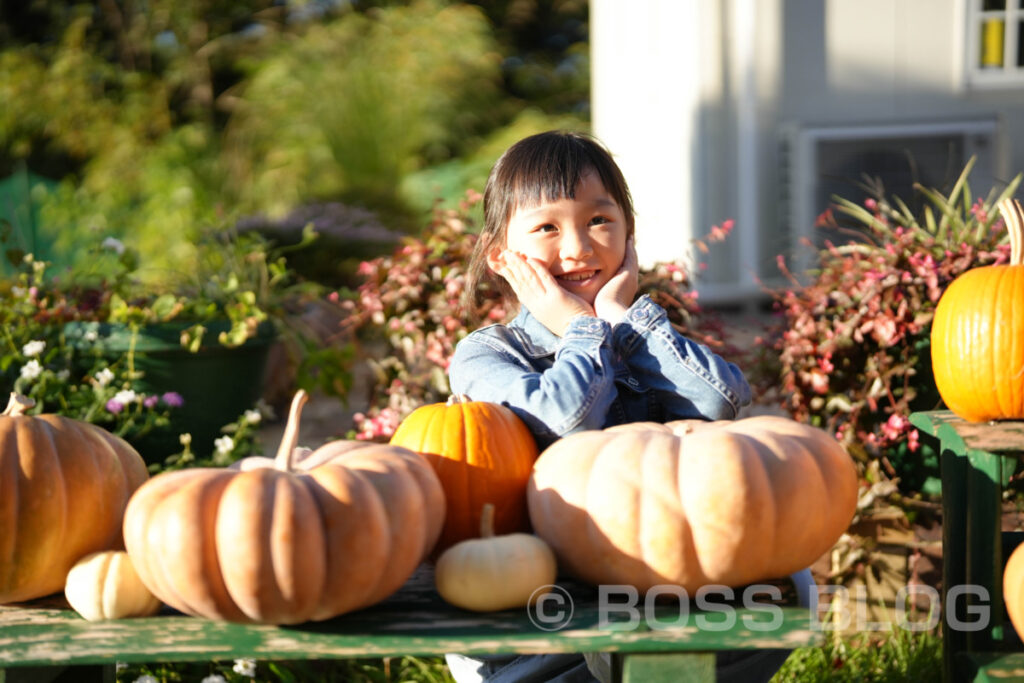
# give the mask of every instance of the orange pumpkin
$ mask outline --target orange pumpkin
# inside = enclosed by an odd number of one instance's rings
[[[1003,576],[1003,596],[1010,619],[1019,637],[1024,638],[1024,542],[1012,552],[1004,567]]]
[[[552,444],[538,457],[528,491],[529,510],[535,533],[553,547],[560,568],[589,583],[633,585],[642,592],[661,584],[679,585],[692,593],[704,585],[739,586],[766,579],[779,578],[808,567],[827,551],[847,528],[855,512],[858,486],[854,464],[841,445],[826,432],[783,417],[761,416],[732,421],[705,422],[690,420],[666,424],[638,423],[574,434]]]
[[[1019,306],[1024,297],[1024,210],[1019,202],[1007,198],[998,205],[1010,232],[1011,256],[1009,264],[980,267],[965,272],[952,282],[942,296],[936,308],[931,333],[932,368],[938,390],[947,407],[962,419],[975,422],[1003,419],[1024,419],[1024,344],[1019,342],[1024,333],[1024,307]]]
[[[122,547],[121,522],[130,495],[149,477],[143,459],[127,442],[97,426],[69,418],[47,414],[31,416],[24,413],[35,404],[32,400],[12,393],[10,404],[0,417],[0,604],[37,598],[62,590],[69,570],[82,557],[93,552]]]
[[[275,459],[254,458],[241,461],[237,469],[199,468],[161,474],[153,478],[132,497],[125,515],[124,532],[127,550],[143,583],[163,602],[187,614],[231,621],[288,624],[325,619],[378,602],[398,590],[433,547],[443,525],[444,495],[436,475],[420,454],[387,445],[332,442],[313,452],[295,448],[301,410],[308,397],[301,390],[293,401],[285,433]]]
[[[452,396],[448,402],[421,406],[401,422],[391,440],[391,444],[405,447],[423,454],[434,468],[445,490],[447,505],[445,525],[436,549],[438,553],[460,541],[477,537],[483,506],[488,503],[494,505],[494,529],[496,534],[507,534],[530,529],[525,498],[526,485],[538,453],[536,443],[527,427],[510,409],[495,403],[473,401],[463,396]]]

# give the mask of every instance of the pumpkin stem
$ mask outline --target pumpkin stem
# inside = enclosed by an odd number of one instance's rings
[[[1010,198],[1006,198],[999,203],[998,207],[1003,216],[1008,230],[1011,247],[1010,265],[1024,265],[1024,208],[1019,201]]]
[[[455,405],[461,403],[467,403],[472,402],[469,396],[464,394],[452,394],[447,401],[447,405],[450,406]]]
[[[294,453],[297,445],[301,413],[303,408],[309,397],[305,390],[299,389],[295,395],[291,404],[285,430],[275,458],[275,468],[282,471],[291,471]]]
[[[481,538],[491,538],[495,536],[494,527],[494,504],[487,503],[483,505],[480,522],[480,534]]]
[[[24,416],[28,410],[35,406],[35,401],[31,398],[22,395],[12,391],[8,405],[1,415],[11,417]]]

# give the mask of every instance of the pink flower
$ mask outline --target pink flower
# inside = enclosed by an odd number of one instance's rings
[[[122,403],[113,399],[109,399],[105,405],[107,411],[113,414],[118,414],[122,411],[124,407]]]
[[[161,400],[170,407],[175,408],[180,407],[184,405],[184,399],[178,392],[167,392],[162,395]]]

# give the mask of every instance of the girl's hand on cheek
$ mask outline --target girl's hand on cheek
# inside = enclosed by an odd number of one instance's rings
[[[543,324],[555,334],[562,336],[571,319],[579,315],[594,316],[594,310],[585,301],[562,288],[551,275],[546,266],[541,261],[506,250],[502,255],[502,267],[498,272],[510,285],[521,303]]]
[[[629,238],[626,243],[625,253],[622,265],[613,277],[604,285],[595,298],[594,306],[597,316],[613,324],[620,321],[635,298],[638,288],[638,260],[633,239]]]

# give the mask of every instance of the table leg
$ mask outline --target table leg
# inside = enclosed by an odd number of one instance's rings
[[[972,450],[967,453],[969,464],[968,499],[970,503],[967,509],[968,522],[967,537],[967,580],[970,585],[983,587],[988,590],[989,626],[969,635],[970,651],[987,651],[1003,641],[1002,596],[1002,545],[1001,541],[1002,457],[985,452]]]
[[[658,653],[624,654],[621,660],[621,683],[713,683],[715,679],[715,668],[716,658],[714,652],[692,652],[688,653]]]
[[[951,448],[943,440],[940,451],[942,488],[942,526],[943,570],[942,579],[943,593],[948,597],[951,587],[965,585],[967,581],[966,551],[967,521],[967,459]],[[961,601],[951,602],[945,599],[942,625],[944,681],[948,683],[955,679],[955,654],[967,649],[967,633],[953,628],[951,624],[966,622],[967,616],[966,605]],[[922,438],[934,438],[922,434]]]

